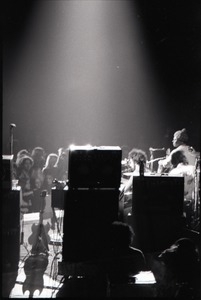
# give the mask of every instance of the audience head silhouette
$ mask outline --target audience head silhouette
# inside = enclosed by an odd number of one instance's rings
[[[198,251],[197,248],[192,240],[188,238],[180,238],[167,249],[162,252],[159,256],[159,258],[163,260],[165,263],[176,271],[181,272],[179,273],[184,272],[192,270],[193,267],[198,263],[199,259]],[[191,262],[188,265],[187,262]]]
[[[128,248],[132,243],[134,235],[134,233],[131,227],[127,224],[119,221],[116,221],[112,223],[111,236],[111,243],[112,249],[117,249]]]

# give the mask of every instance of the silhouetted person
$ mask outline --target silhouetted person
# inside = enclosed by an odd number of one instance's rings
[[[16,156],[16,160],[13,161],[13,175],[15,179],[18,179],[20,169],[19,168],[19,164],[20,166],[21,159],[23,156],[27,156],[31,157],[31,155],[27,149],[23,149],[19,151],[18,151]]]
[[[111,254],[110,261],[108,265],[108,276],[110,283],[127,283],[130,275],[133,275],[145,270],[146,270],[146,263],[144,255],[141,250],[138,249],[131,246],[134,235],[132,228],[128,224],[118,221],[112,222],[111,235]]]
[[[124,193],[125,192],[132,191],[133,177],[134,176],[139,176],[140,174],[140,166],[143,165],[143,169],[145,174],[148,175],[150,174],[150,169],[149,171],[146,165],[147,165],[147,154],[143,150],[135,148],[134,148],[129,152],[129,156],[130,165],[132,170],[132,174],[129,179],[125,185]]]
[[[34,198],[32,204],[32,211],[35,212],[40,212],[41,208],[41,193],[43,189],[41,180],[40,178],[36,178],[35,178],[33,183],[32,181],[33,191],[33,196]],[[44,207],[43,208],[44,210]]]
[[[169,173],[169,175],[177,176],[178,175],[184,176],[184,199],[187,200],[193,200],[194,194],[193,196],[194,190],[194,184],[195,166],[193,165],[189,165],[188,161],[183,151],[178,151],[174,153],[173,152],[171,159],[171,163],[173,167],[173,168]]]
[[[147,157],[146,152],[140,149],[134,148],[129,152],[129,156],[130,165],[132,169],[132,172],[130,178],[124,183],[123,192],[124,196],[123,205],[124,206],[123,213],[123,219],[126,223],[131,224],[130,217],[132,214],[132,203],[133,183],[133,177],[135,176],[139,176],[141,175],[141,171],[143,168],[143,175],[148,175],[151,173],[148,169],[146,165],[147,165]]]
[[[194,299],[198,299],[200,296],[200,263],[198,250],[195,244],[191,239],[187,238],[180,238],[167,249],[162,252],[158,257],[161,262],[161,266],[163,270],[163,274],[158,278],[159,284],[163,288],[159,290],[159,296],[175,297],[179,298]]]
[[[21,211],[25,213],[33,212],[31,206],[32,208],[33,195],[33,191],[31,187],[31,172],[33,164],[33,161],[31,157],[25,155],[20,158],[18,165],[18,180],[20,181],[17,183],[21,186],[22,190],[22,197],[20,205],[21,207]]]
[[[177,151],[172,154],[171,161],[171,163],[173,167],[169,172],[169,176],[183,176],[184,178],[184,213],[186,220],[186,226],[190,228],[193,226],[194,219],[193,221],[194,214],[195,198],[196,197],[195,190],[195,174],[196,170],[194,165],[189,165],[188,161],[183,151]]]
[[[33,160],[33,166],[31,172],[31,179],[33,180],[37,178],[39,178],[43,183],[44,177],[42,170],[45,165],[46,160],[46,156],[45,151],[42,147],[35,147],[32,151],[31,156]]]
[[[57,172],[57,167],[55,167],[55,163],[56,164],[58,159],[58,155],[54,153],[51,153],[47,156],[44,168],[43,167],[42,172],[44,176],[45,179],[46,174],[51,174],[54,180],[56,178]]]
[[[58,150],[58,158],[56,163],[55,166],[57,170],[56,179],[60,181],[67,181],[68,179],[68,149],[60,148]]]

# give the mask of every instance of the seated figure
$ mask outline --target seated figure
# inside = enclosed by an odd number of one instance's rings
[[[173,166],[171,162],[172,156],[172,155],[178,151],[182,151],[184,154],[189,165],[195,165],[196,159],[199,153],[194,150],[194,148],[188,145],[188,136],[187,132],[185,128],[182,129],[177,131],[174,134],[172,142],[174,148],[166,158],[158,161],[158,171],[156,171],[160,174],[165,172],[163,171],[166,170],[166,173],[169,173]]]
[[[111,255],[108,266],[108,276],[110,283],[127,283],[129,279],[129,276],[133,275],[146,270],[146,264],[144,255],[141,250],[138,249],[131,246],[133,240],[134,234],[132,228],[128,224],[118,221],[112,222],[111,237]]]
[[[174,153],[173,152],[171,159],[171,163],[173,167],[171,171],[169,173],[170,176],[179,175],[184,176],[184,196],[185,200],[192,200],[194,196],[193,194],[194,192],[194,182],[195,166],[193,165],[189,165],[186,157],[183,151],[178,151]]]

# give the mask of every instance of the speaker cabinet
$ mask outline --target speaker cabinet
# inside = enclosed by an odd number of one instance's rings
[[[122,152],[120,147],[116,146],[112,147],[108,146],[97,147],[77,146],[72,146],[69,151],[69,167],[68,171],[69,187],[72,188],[119,188],[121,179],[121,164]]]
[[[179,238],[182,231],[183,221],[184,184],[184,178],[182,177],[145,176],[141,177],[133,177],[133,187],[132,210],[132,222],[135,235],[135,246],[140,248],[143,252],[151,252],[160,251],[168,247],[178,238]]]
[[[12,182],[13,164],[13,155],[3,155],[2,158],[2,185],[3,189],[6,189],[11,190],[12,188]]]
[[[21,188],[19,187],[18,189],[9,191],[7,190],[3,190],[2,213],[2,264],[4,272],[10,272],[18,270],[19,257],[20,253],[20,206]]]
[[[112,222],[118,219],[119,190],[108,190],[99,189],[95,190],[69,190],[66,201],[65,201],[63,233],[64,233],[63,240],[63,261],[82,261],[94,259],[101,257],[106,250],[109,237],[110,227]]]

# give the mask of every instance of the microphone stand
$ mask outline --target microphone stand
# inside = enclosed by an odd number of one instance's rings
[[[151,164],[150,162],[150,168],[152,174],[153,172],[153,152],[150,148],[150,160]]]
[[[14,124],[10,124],[10,155],[13,155],[13,129],[17,126]]]
[[[14,124],[10,124],[10,154],[12,158],[13,156],[13,129],[17,126]],[[10,177],[11,175],[11,181],[13,178],[13,159],[11,159],[11,172]]]

